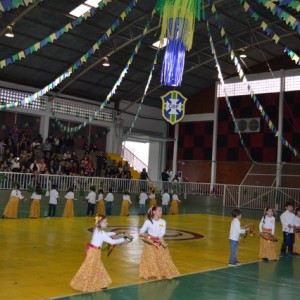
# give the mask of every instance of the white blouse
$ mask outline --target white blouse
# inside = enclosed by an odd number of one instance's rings
[[[275,218],[274,216],[270,217],[266,216],[262,218],[259,225],[259,231],[261,232],[264,230],[262,229],[267,229],[271,230],[272,234],[276,233],[275,232]]]
[[[294,223],[296,227],[300,227],[300,217],[296,216],[295,217],[295,223]]]
[[[88,203],[95,204],[96,202],[96,193],[93,191],[92,191],[87,195],[86,199],[88,200]]]
[[[73,199],[73,201],[75,197],[74,192],[70,192],[72,191],[68,192],[65,196],[65,199]]]
[[[102,193],[101,192],[98,196],[98,198],[96,202],[98,202],[104,199],[104,197]]]
[[[113,239],[110,237],[116,234],[115,232],[106,232],[97,228],[95,228],[93,232],[92,241],[91,239],[91,244],[96,247],[102,247],[102,244],[105,242],[109,244],[114,245],[119,244],[124,242],[124,238],[117,239]]]
[[[177,194],[173,194],[172,199],[173,200],[180,201]]]
[[[142,192],[139,196],[139,204],[145,205],[147,198],[148,200],[148,195],[147,194],[143,192],[143,194]]]
[[[127,202],[132,203],[130,199],[130,196],[128,195],[123,195],[123,201],[129,201]]]
[[[37,192],[34,192],[31,197],[31,199],[40,200],[41,200],[42,196],[41,195],[36,193]]]
[[[155,199],[156,197],[154,193],[152,193],[149,195],[149,199]]]
[[[18,197],[19,199],[23,199],[25,197],[23,196],[22,195],[20,190],[13,189],[15,190],[12,190],[11,195],[9,196],[13,197],[11,196]]]
[[[114,195],[112,193],[108,193],[105,198],[104,200],[107,202],[113,202],[114,200]]]
[[[147,232],[150,236],[161,238],[165,235],[166,231],[166,221],[162,219],[157,220],[152,219],[152,223],[150,220],[146,220],[144,224],[140,230],[140,233],[143,234]]]

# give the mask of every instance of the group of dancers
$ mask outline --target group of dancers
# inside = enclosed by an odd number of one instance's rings
[[[293,202],[287,202],[285,205],[285,211],[280,216],[280,220],[282,225],[283,239],[280,253],[280,257],[300,255],[300,207],[295,209]],[[277,238],[275,236],[275,210],[268,206],[264,211],[263,216],[259,224],[260,240],[259,257],[264,261],[276,261],[280,258],[276,252],[275,242],[277,242]],[[251,226],[241,227],[240,220],[242,217],[242,212],[238,209],[234,209],[232,212],[233,219],[231,223],[229,239],[230,245],[230,251],[229,266],[239,266],[240,262],[237,260],[238,244],[241,235],[246,235],[251,228]]]
[[[172,259],[166,244],[163,238],[166,232],[166,221],[162,219],[162,208],[159,206],[153,206],[148,211],[148,218],[139,231],[140,236],[146,241],[141,258],[139,272],[139,276],[145,280],[152,278],[160,279],[164,278],[171,279],[178,276],[179,272],[176,267]],[[78,291],[92,292],[107,288],[112,281],[101,260],[101,248],[103,248],[103,243],[107,243],[111,245],[126,244],[132,240],[132,236],[127,236],[123,234],[117,234],[114,232],[105,232],[104,230],[108,225],[108,221],[106,216],[98,214],[95,219],[95,226],[91,241],[87,246],[87,250],[85,258],[80,268],[70,283],[71,287]]]
[[[97,194],[95,187],[91,186],[88,195],[84,198],[84,202],[87,203],[87,209],[86,216],[93,216],[96,214],[111,216],[113,204],[115,199],[111,188],[105,197],[103,189],[99,189]],[[24,198],[18,184],[16,186],[12,191],[8,202],[4,210],[2,217],[13,218],[17,218],[18,216],[19,201],[24,201]],[[164,215],[168,213],[168,206],[170,205],[169,213],[174,215],[179,213],[179,205],[181,202],[175,190],[172,195],[172,202],[168,190],[164,190],[162,197],[162,207]],[[30,207],[29,218],[34,218],[36,219],[41,217],[41,208],[42,190],[40,186],[37,186],[34,193],[31,196],[31,203]],[[156,206],[157,202],[158,203],[154,189],[148,195],[145,190],[141,190],[139,197],[139,215],[145,215],[146,211],[146,204],[149,199],[149,208]],[[62,217],[74,217],[74,204],[75,196],[73,187],[70,187],[64,197],[65,201],[65,206],[63,212]],[[52,185],[51,189],[48,193],[49,199],[48,218],[56,216],[56,212],[59,196],[56,185]],[[125,191],[123,194],[120,216],[129,216],[130,208],[133,204],[131,200],[129,192]]]

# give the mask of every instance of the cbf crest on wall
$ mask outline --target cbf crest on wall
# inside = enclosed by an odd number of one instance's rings
[[[185,114],[185,104],[188,99],[181,94],[180,92],[176,91],[170,91],[161,97],[162,101],[162,115],[164,119],[168,122],[173,125],[179,122],[184,118]]]

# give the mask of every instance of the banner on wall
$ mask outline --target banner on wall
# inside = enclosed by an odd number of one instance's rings
[[[176,91],[170,91],[161,97],[162,101],[162,115],[164,119],[168,122],[173,125],[179,122],[184,118],[185,114],[185,104],[188,99],[181,94],[180,92]]]

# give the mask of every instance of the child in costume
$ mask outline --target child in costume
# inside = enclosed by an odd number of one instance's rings
[[[300,207],[298,207],[295,212],[296,216],[295,217],[295,229],[294,227],[295,235],[294,252],[295,253],[299,255],[300,253]]]
[[[178,197],[177,193],[174,191],[172,196],[172,200],[170,209],[169,213],[173,215],[178,214],[179,212],[179,211],[178,207],[181,202]]]
[[[42,195],[42,190],[40,186],[36,186],[36,190],[35,191],[32,195],[31,198],[32,200],[30,208],[29,218],[36,218],[34,219],[40,218],[40,208]]]
[[[112,214],[112,208],[114,200],[114,195],[112,194],[112,190],[113,189],[109,188],[109,192],[106,196],[104,200],[106,201],[106,215],[109,216]]]
[[[280,256],[284,256],[288,255],[289,256],[294,256],[293,249],[295,237],[294,231],[295,219],[294,208],[294,204],[290,202],[286,202],[285,207],[286,211],[281,214],[280,218],[282,225],[283,237],[283,241],[281,249],[281,253]],[[288,253],[286,252],[287,250],[288,248]]]
[[[53,217],[54,217],[56,213],[57,201],[58,197],[59,199],[59,194],[57,190],[56,189],[56,185],[54,184],[53,183],[52,188],[49,193],[50,198],[49,201],[48,218]]]
[[[74,217],[74,197],[75,199],[74,191],[73,187],[69,187],[68,191],[64,198],[66,199],[66,201],[63,213],[63,217]]]
[[[87,195],[85,199],[88,200],[88,206],[86,215],[89,216],[93,216],[95,212],[96,197],[95,188],[96,187],[92,186],[91,185],[89,194]]]
[[[164,193],[162,196],[162,208],[163,214],[167,214],[168,205],[170,201],[170,196],[167,189],[166,190],[165,188]]]
[[[240,234],[244,234],[249,229],[245,229],[241,228],[240,224],[240,220],[242,216],[242,212],[238,209],[233,209],[232,214],[233,219],[231,223],[229,239],[230,245],[230,253],[229,266],[241,266],[240,262],[238,262],[237,257],[238,247],[238,243],[240,236]]]
[[[91,243],[87,245],[86,257],[80,268],[70,283],[71,287],[77,290],[88,292],[94,292],[107,287],[112,283],[112,281],[105,268],[101,260],[101,248],[103,243],[105,242],[111,245],[115,245],[120,244],[125,242],[125,239],[123,237],[116,239],[110,238],[115,235],[115,232],[105,232],[104,229],[108,227],[108,222],[106,216],[97,215],[95,219],[95,228],[93,232]]]
[[[157,202],[156,201],[156,197],[154,189],[153,189],[150,194],[149,197],[150,201],[149,206],[149,208],[156,206]]]
[[[278,255],[277,257],[275,246],[275,242],[270,240],[267,240],[262,237],[260,237],[260,246],[259,257],[265,261],[269,261],[269,260],[273,261],[278,260]],[[275,222],[274,211],[272,208],[268,207],[264,210],[264,214],[261,220],[259,225],[259,229],[260,233],[268,233],[274,235],[275,233]]]
[[[140,194],[139,197],[139,204],[140,206],[139,215],[145,215],[145,208],[146,202],[148,198],[148,195],[147,195],[145,190],[143,189],[142,189]]]
[[[104,197],[104,193],[103,189],[99,189],[98,193],[98,197],[96,201],[97,203],[97,214],[105,215],[105,206]]]
[[[140,277],[147,281],[150,277],[161,279],[164,277],[171,279],[179,275],[179,273],[172,259],[169,251],[167,247],[163,238],[166,232],[166,220],[161,219],[162,213],[162,208],[158,206],[154,206],[148,210],[148,218],[140,230],[141,237],[144,237],[147,242],[144,247],[141,259],[140,268]],[[147,232],[149,236],[143,236]]]
[[[6,217],[11,218],[17,218],[18,216],[18,212],[19,200],[23,200],[24,198],[20,190],[20,188],[18,184],[17,184],[10,194],[10,198],[5,208],[3,213],[2,218]]]
[[[133,204],[132,203],[130,198],[129,193],[128,191],[125,191],[123,197],[123,199],[121,209],[120,216],[129,216],[129,205]]]

